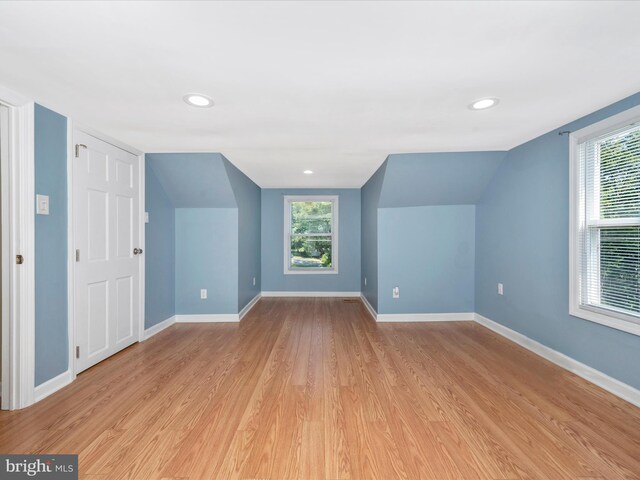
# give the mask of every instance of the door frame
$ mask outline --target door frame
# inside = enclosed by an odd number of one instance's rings
[[[3,236],[2,249],[3,265],[8,265],[3,270],[2,294],[3,298],[2,333],[2,409],[12,410],[27,407],[34,402],[35,382],[35,202],[34,115],[35,105],[32,100],[0,85],[0,102],[9,108],[9,158],[4,170],[8,178],[3,178],[2,197],[4,201],[2,211]],[[24,263],[18,266],[14,258],[19,254],[24,257]]]
[[[146,251],[145,240],[145,157],[143,152],[118,140],[68,119],[67,128],[68,143],[67,170],[67,206],[68,230],[67,234],[68,242],[68,267],[67,284],[68,298],[69,366],[72,382],[77,377],[76,366],[75,348],[76,344],[75,297],[74,293],[75,281],[75,230],[73,204],[73,170],[75,150],[74,139],[74,131],[77,130],[137,156],[139,160],[138,184],[139,192],[139,247]],[[142,341],[144,337],[145,309],[145,255],[138,255],[139,267],[139,296],[140,300],[138,342]]]

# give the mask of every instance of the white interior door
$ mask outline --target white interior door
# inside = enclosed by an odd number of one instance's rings
[[[74,301],[76,352],[75,373],[81,372],[137,341],[142,297],[140,290],[140,255],[139,182],[139,157],[80,131],[74,130],[73,198],[74,232],[76,255],[74,278]]]

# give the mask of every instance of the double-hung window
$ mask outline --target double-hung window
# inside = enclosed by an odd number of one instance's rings
[[[284,201],[285,228],[284,243],[284,274],[299,274],[338,273],[338,196],[285,196]]]
[[[571,134],[571,177],[572,182],[571,207],[571,285],[570,314],[640,335],[640,109],[636,108]]]

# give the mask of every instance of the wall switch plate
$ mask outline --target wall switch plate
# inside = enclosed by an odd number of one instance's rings
[[[367,277],[364,277],[364,284],[366,287],[367,283]]]
[[[503,285],[502,283],[498,283],[497,288],[497,290],[499,295],[503,295],[504,294],[504,290]]]
[[[253,286],[257,285],[256,284],[256,277],[253,277]]]
[[[201,289],[200,292],[200,298],[203,299],[207,299],[207,289]]]
[[[45,195],[41,195],[40,194],[36,195],[36,213],[39,215],[49,215],[49,196]]]
[[[145,223],[149,223],[149,213],[147,212],[145,212]]]
[[[399,288],[397,285],[396,287],[394,287],[392,291],[392,295],[394,299],[398,299],[400,297]]]

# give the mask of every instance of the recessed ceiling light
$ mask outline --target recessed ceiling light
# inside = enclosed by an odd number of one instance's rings
[[[303,173],[307,175],[309,175],[313,174],[313,171],[311,170],[304,170],[304,172]]]
[[[189,105],[201,108],[205,108],[212,107],[214,103],[212,99],[202,94],[191,93],[184,96],[183,99]]]
[[[473,110],[482,110],[490,108],[496,106],[499,102],[498,98],[483,98],[475,101],[468,107]]]

